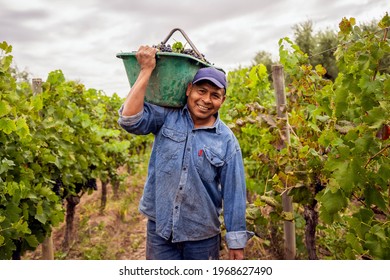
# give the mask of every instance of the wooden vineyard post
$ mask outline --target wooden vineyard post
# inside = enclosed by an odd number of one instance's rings
[[[42,260],[54,260],[54,255],[53,242],[52,235],[48,236],[50,237],[45,238],[45,239],[42,244]]]
[[[53,240],[51,235],[48,237],[46,237],[42,244],[42,259],[45,260],[54,260]],[[38,78],[33,78],[32,81],[32,87],[33,93],[34,95],[42,93],[42,79]]]
[[[282,121],[283,126],[282,129],[282,137],[283,145],[290,145],[290,135],[288,122],[287,105],[285,93],[285,85],[283,67],[282,65],[272,65],[272,74],[276,100],[277,114],[278,118]],[[290,260],[295,259],[296,251],[295,228],[294,221],[285,221],[284,224],[285,258]],[[293,214],[293,208],[292,199],[287,193],[286,189],[282,194],[282,206],[284,212]]]
[[[32,87],[33,93],[34,95],[42,93],[42,79],[40,78],[33,78],[32,81]]]

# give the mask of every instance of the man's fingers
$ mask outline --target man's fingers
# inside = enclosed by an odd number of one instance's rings
[[[140,46],[138,52],[148,53],[150,54],[154,54],[159,50],[157,49],[152,47],[145,45],[147,46]]]

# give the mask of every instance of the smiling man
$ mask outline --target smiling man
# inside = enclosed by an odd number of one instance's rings
[[[225,94],[226,88],[226,78],[224,73],[211,67],[209,68],[201,68],[194,77],[193,82],[189,84],[186,92],[187,98],[187,106],[192,118],[195,128],[208,126],[212,126],[215,122],[217,118],[217,113],[226,98]]]
[[[220,216],[223,209],[224,221],[227,232],[225,238],[229,251],[229,259],[243,259],[245,246],[252,233],[246,230],[245,210],[246,204],[246,192],[242,154],[237,140],[232,132],[219,118],[218,111],[226,97],[227,82],[225,74],[213,67],[203,68],[198,71],[186,89],[187,105],[180,109],[162,107],[144,102],[147,85],[156,64],[155,56],[157,49],[141,45],[136,55],[140,68],[138,77],[120,110],[118,123],[129,133],[144,135],[152,133],[156,136],[149,163],[148,175],[139,209],[148,219],[147,230],[146,259],[162,260],[171,259],[219,259],[221,237],[220,226]]]

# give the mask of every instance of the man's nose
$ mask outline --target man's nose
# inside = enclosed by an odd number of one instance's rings
[[[202,101],[206,103],[210,103],[211,101],[211,94],[207,93],[204,95],[203,94]]]

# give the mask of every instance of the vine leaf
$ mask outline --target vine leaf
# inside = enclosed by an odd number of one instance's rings
[[[379,27],[383,29],[386,28],[390,27],[390,17],[387,11],[385,15],[383,18],[382,18],[378,24]]]
[[[364,190],[365,203],[369,206],[374,205],[378,206],[382,211],[387,211],[386,202],[383,196],[382,195],[375,187],[371,186],[366,186],[366,187]]]
[[[340,190],[334,193],[330,191],[326,192],[322,197],[320,201],[327,211],[332,214],[337,212],[343,209],[347,204],[347,200]]]
[[[8,114],[11,110],[11,106],[4,100],[0,100],[0,117],[2,117]]]
[[[16,125],[14,120],[7,118],[4,118],[0,119],[0,130],[4,131],[4,133],[9,134],[16,130]]]

